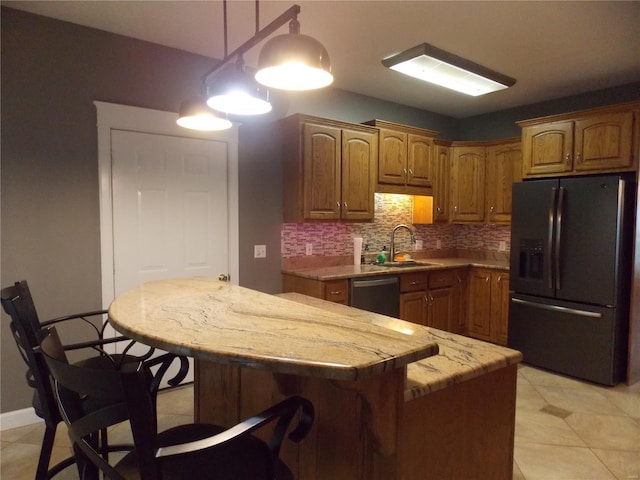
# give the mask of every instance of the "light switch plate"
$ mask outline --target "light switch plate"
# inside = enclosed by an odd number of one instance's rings
[[[506,251],[506,241],[500,241],[499,246],[499,251]]]
[[[313,254],[313,247],[312,243],[306,243],[305,252],[306,255],[308,256]]]
[[[266,245],[254,245],[254,258],[266,258]]]

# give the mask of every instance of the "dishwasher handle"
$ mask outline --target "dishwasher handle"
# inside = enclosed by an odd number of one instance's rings
[[[386,285],[395,284],[399,283],[399,277],[395,276],[387,277],[378,279],[368,280],[352,280],[352,287],[355,288],[372,287]]]

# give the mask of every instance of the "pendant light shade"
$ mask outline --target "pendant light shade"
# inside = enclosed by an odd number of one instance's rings
[[[226,130],[232,127],[232,122],[227,119],[216,115],[214,111],[209,108],[201,97],[191,99],[187,100],[182,103],[180,109],[177,124],[182,127],[195,130],[208,131]]]
[[[269,97],[267,88],[257,83],[253,76],[245,71],[241,56],[233,68],[222,73],[208,88],[208,96],[207,105],[213,109],[230,114],[241,115],[256,115],[268,113],[273,109],[269,101]]]
[[[295,90],[299,91],[316,89],[328,86],[333,80],[328,52],[320,42],[312,37],[299,34],[299,22],[293,19],[290,23],[290,33],[277,36],[269,40],[263,47],[259,55],[258,70],[255,77],[258,82],[269,87],[284,90]]]

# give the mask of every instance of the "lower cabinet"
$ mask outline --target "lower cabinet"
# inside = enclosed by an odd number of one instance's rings
[[[350,302],[348,296],[349,290],[349,279],[330,280],[324,281],[300,277],[295,275],[283,274],[283,292],[294,292],[346,305]]]
[[[488,269],[472,268],[469,275],[468,288],[468,335],[483,340],[489,341],[503,345],[507,345],[508,325],[509,281],[509,274]]]
[[[466,329],[466,269],[448,269],[440,271],[408,273],[401,275],[400,280],[401,293],[400,298],[400,318],[412,322],[446,331],[457,333],[465,333]]]

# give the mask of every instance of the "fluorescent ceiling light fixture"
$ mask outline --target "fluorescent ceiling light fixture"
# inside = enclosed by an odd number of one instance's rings
[[[483,95],[495,91],[505,89],[514,85],[517,80],[428,44],[424,43],[415,47],[393,55],[382,60],[383,65],[406,75],[469,95],[474,96]]]

